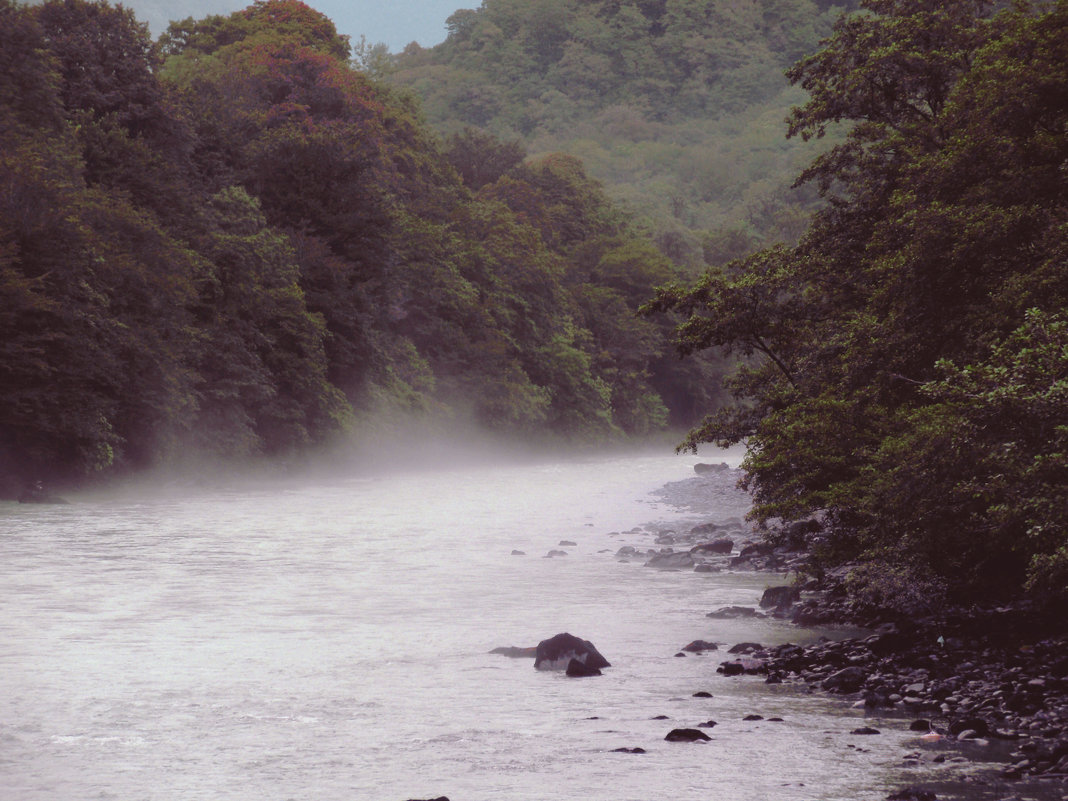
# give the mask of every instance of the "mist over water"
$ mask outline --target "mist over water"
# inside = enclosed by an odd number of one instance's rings
[[[904,721],[880,721],[881,737],[850,737],[863,718],[840,702],[752,679],[726,679],[714,673],[723,653],[676,658],[679,647],[692,640],[783,642],[818,636],[775,621],[712,621],[704,614],[728,604],[755,605],[764,587],[781,580],[767,575],[663,573],[615,559],[621,544],[651,545],[646,523],[686,525],[743,514],[746,500],[722,482],[704,496],[707,508],[675,508],[653,492],[667,482],[693,479],[693,462],[724,459],[660,454],[458,467],[375,476],[346,474],[258,486],[202,486],[191,492],[85,497],[63,508],[0,504],[0,785],[9,799],[406,799],[446,795],[455,801],[478,799],[882,799],[896,785],[947,776],[948,767],[902,768],[903,755],[920,747]],[[497,645],[529,646],[563,630],[592,640],[614,665],[601,677],[578,680],[532,670],[532,662],[488,654]],[[668,729],[716,719],[712,743],[688,745],[663,742]],[[752,712],[784,722],[742,722]],[[620,747],[643,747],[646,755],[614,753]],[[554,548],[568,556],[544,558]]]

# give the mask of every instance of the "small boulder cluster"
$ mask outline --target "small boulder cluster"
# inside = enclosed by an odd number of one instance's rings
[[[1017,640],[990,618],[970,619],[966,629],[951,629],[945,620],[940,624],[886,625],[869,637],[832,641],[824,640],[810,647],[788,644],[765,648],[755,643],[741,643],[731,648],[717,671],[725,675],[764,675],[768,683],[803,682],[814,690],[858,697],[858,703],[871,711],[913,715],[913,730],[930,735],[980,743],[995,739],[1015,742],[1013,761],[1001,774],[1006,778],[1042,775],[1068,775],[1068,636],[1028,643]]]

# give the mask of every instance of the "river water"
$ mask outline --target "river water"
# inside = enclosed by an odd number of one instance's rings
[[[729,604],[755,605],[763,589],[782,577],[744,573],[661,572],[615,557],[620,545],[652,546],[651,529],[731,517],[744,513],[745,499],[719,477],[685,509],[653,492],[668,482],[694,483],[694,457],[658,453],[555,462],[511,463],[379,476],[357,473],[251,484],[186,485],[176,490],[79,497],[69,506],[0,505],[0,798],[9,801],[100,799],[397,801],[446,795],[454,801],[793,799],[880,799],[904,784],[941,783],[967,769],[950,750],[944,763],[905,763],[907,754],[924,750],[904,720],[877,720],[881,736],[850,735],[868,720],[845,702],[748,677],[727,679],[714,672],[723,654],[674,656],[690,640],[783,642],[844,633],[801,631],[779,621],[710,621],[705,613]],[[533,670],[531,661],[488,654],[495,646],[528,646],[564,630],[590,639],[613,664],[601,677],[578,679]],[[665,743],[667,730],[717,720],[704,744]],[[997,798],[995,789],[939,784],[940,797]],[[622,747],[647,749],[645,755],[614,752]]]

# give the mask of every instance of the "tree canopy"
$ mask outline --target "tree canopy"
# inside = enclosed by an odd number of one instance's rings
[[[819,138],[829,124],[850,123],[847,137],[813,162],[799,180],[815,184],[827,201],[797,245],[756,252],[709,273],[692,285],[663,288],[649,308],[685,313],[677,342],[686,353],[717,345],[741,355],[742,365],[732,380],[737,402],[694,429],[686,443],[747,441],[747,475],[761,522],[792,521],[815,515],[824,524],[820,550],[825,566],[863,557],[926,588],[933,598],[947,585],[959,598],[1017,592],[1024,586],[1065,601],[1068,402],[1068,356],[1064,312],[1068,298],[1068,210],[1064,166],[1068,157],[1068,2],[1022,3],[997,11],[979,0],[865,0],[864,13],[841,19],[824,49],[796,63],[789,77],[809,91],[811,99],[790,114],[791,135]]]
[[[701,373],[665,351],[667,323],[639,318],[635,311],[656,285],[679,275],[639,226],[615,206],[578,160],[552,153],[530,158],[520,144],[466,129],[443,142],[427,128],[414,101],[350,62],[351,46],[328,18],[296,0],[262,0],[234,14],[176,22],[156,43],[128,9],[100,0],[51,0],[32,7],[0,0],[0,457],[0,488],[7,494],[36,479],[71,480],[205,455],[233,457],[295,454],[382,419],[417,415],[476,424],[502,433],[592,439],[647,433],[692,413],[684,400]]]
[[[486,0],[475,10],[459,10],[450,19],[447,41],[427,50],[412,46],[388,60],[386,78],[419,94],[431,125],[448,137],[467,126],[525,144],[533,153],[566,152],[581,158],[592,175],[605,183],[611,196],[646,218],[662,251],[677,262],[700,268],[722,256],[717,244],[727,237],[743,237],[759,243],[796,240],[816,199],[815,192],[789,188],[794,176],[821,145],[781,137],[781,119],[804,95],[789,85],[783,74],[799,57],[815,49],[840,14],[856,7],[856,1],[770,0],[543,0],[536,2]]]

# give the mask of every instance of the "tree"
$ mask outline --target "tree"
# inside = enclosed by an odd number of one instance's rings
[[[810,102],[791,113],[789,134],[818,137],[837,123],[852,121],[847,137],[802,173],[828,200],[796,247],[764,250],[709,273],[694,286],[665,288],[649,308],[682,312],[688,317],[677,333],[683,352],[709,347],[732,349],[747,359],[732,384],[737,404],[692,432],[685,444],[748,441],[746,468],[761,522],[819,516],[826,529],[822,557],[833,562],[862,557],[887,564],[891,574],[949,583],[957,595],[1018,591],[1024,584],[1048,586],[1060,565],[1063,530],[1038,511],[1060,501],[1048,482],[1060,469],[1060,326],[1050,318],[1068,299],[1063,278],[1065,189],[1049,172],[1066,157],[1065,105],[1051,100],[1068,85],[1064,67],[1068,4],[1016,5],[992,16],[984,3],[869,0],[865,14],[841,20],[824,50],[799,62],[789,75],[812,93]]]

